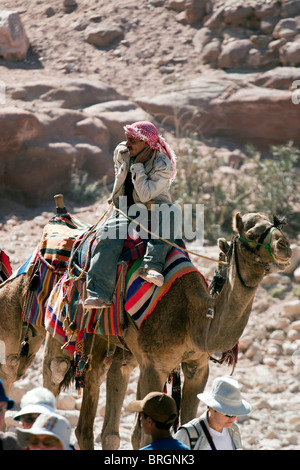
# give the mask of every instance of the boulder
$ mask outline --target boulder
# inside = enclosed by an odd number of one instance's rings
[[[26,34],[19,16],[18,12],[4,10],[0,12],[0,58],[11,61],[21,61],[25,59],[29,46],[29,41]]]
[[[206,13],[206,6],[209,2],[206,0],[186,0],[185,3],[185,19],[188,24],[193,25],[203,20],[204,17]]]
[[[234,5],[226,6],[224,9],[223,18],[226,24],[244,24],[248,19],[254,12],[254,8],[252,6],[248,5],[240,4],[236,4],[238,5]]]
[[[300,64],[300,41],[298,42],[289,42],[280,48],[280,59],[283,65],[286,66],[299,66]]]
[[[247,39],[243,39],[239,40],[232,40],[225,44],[223,42],[221,50],[219,57],[218,62],[219,67],[224,69],[231,68],[243,67],[246,61],[249,52],[253,45],[251,41]]]
[[[0,161],[6,160],[21,148],[24,143],[28,141],[40,138],[42,134],[42,126],[39,120],[33,113],[13,107],[5,107],[0,110],[0,125],[1,129],[0,140]],[[1,173],[0,178],[1,180]]]
[[[273,33],[273,37],[276,39],[282,38],[289,39],[294,37],[297,33],[299,26],[299,21],[298,21],[294,18],[286,18],[279,21],[274,28]]]
[[[127,124],[139,121],[148,121],[152,119],[146,111],[139,107],[134,103],[127,100],[113,100],[111,101],[97,104],[87,108],[84,110],[87,115],[101,119],[101,120],[109,130],[111,138],[111,147],[114,148],[119,142],[124,140],[124,131],[123,127]]]
[[[111,45],[116,39],[121,39],[123,35],[123,31],[119,26],[115,25],[110,25],[106,26],[102,25],[100,26],[87,28],[85,38],[88,43],[100,48],[105,48]]]
[[[8,85],[7,90],[7,94],[12,98],[27,101],[40,100],[51,104],[51,109],[55,101],[55,107],[72,108],[82,108],[96,103],[124,98],[115,89],[100,81],[84,79],[50,79],[46,80],[33,81],[29,83],[19,83],[16,85]]]

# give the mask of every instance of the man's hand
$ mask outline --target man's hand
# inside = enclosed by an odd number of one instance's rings
[[[152,154],[152,149],[148,146],[140,152],[136,157],[134,161],[134,163],[145,163],[148,161]]]

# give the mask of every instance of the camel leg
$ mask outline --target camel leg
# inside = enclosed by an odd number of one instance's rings
[[[123,352],[121,348],[117,348],[116,353],[114,354],[112,363],[107,374],[106,387],[106,402],[104,422],[101,435],[102,447],[103,450],[118,450],[120,443],[119,426],[122,407],[126,392],[131,373],[137,365],[137,362],[134,357],[127,350],[126,355],[126,367],[122,366],[124,358],[123,357]]]
[[[43,365],[43,386],[49,389],[55,396],[59,395],[62,386],[66,375],[71,365],[72,356],[65,349],[61,349],[61,344],[48,333],[47,332],[44,352]]]
[[[196,394],[202,393],[204,389],[208,378],[209,372],[209,368],[208,363],[207,354],[204,354],[202,360],[196,362],[182,363],[182,368],[184,375],[184,383],[182,391],[181,410],[181,424],[187,423],[187,422],[196,417],[199,401]]]
[[[140,414],[136,412],[135,416],[134,423],[131,435],[131,440],[132,446],[134,450],[139,450],[142,439],[142,431],[140,418]],[[137,394],[136,398],[137,400],[141,399],[140,384],[140,379],[138,380],[137,389]]]
[[[107,341],[99,335],[95,335],[92,349],[91,370],[88,371],[86,375],[80,414],[75,433],[81,450],[94,450],[94,444],[93,427],[98,404],[99,394],[99,389],[106,376],[109,365],[106,364],[105,358],[107,350]],[[93,335],[88,334],[86,340],[86,351],[90,351],[93,339]],[[114,353],[116,346],[109,352]]]

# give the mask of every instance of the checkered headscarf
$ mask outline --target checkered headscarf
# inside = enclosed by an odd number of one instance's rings
[[[176,158],[175,154],[171,148],[167,144],[163,137],[159,134],[157,129],[153,123],[145,121],[140,121],[124,127],[126,137],[129,137],[145,141],[151,148],[159,151],[165,154],[172,162],[173,166],[173,170],[171,178],[171,182],[175,178],[176,172]]]

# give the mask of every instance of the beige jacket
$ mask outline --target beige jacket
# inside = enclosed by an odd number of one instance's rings
[[[161,203],[165,202],[172,203],[171,196],[169,191],[170,187],[170,181],[173,169],[172,163],[166,155],[154,151],[152,156],[145,164],[141,163],[133,163],[131,166],[132,181],[134,186],[133,198],[136,203],[141,203],[145,204],[150,201]],[[116,147],[114,154],[115,178],[111,198],[117,208],[119,206],[118,201],[119,196],[124,196],[124,183],[128,172],[130,168],[130,156],[124,141]]]

